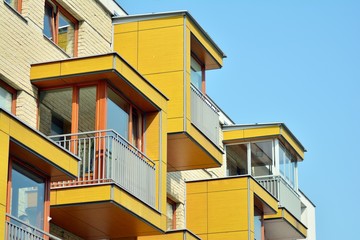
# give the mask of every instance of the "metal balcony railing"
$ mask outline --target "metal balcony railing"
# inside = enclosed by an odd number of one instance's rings
[[[9,215],[7,215],[8,219],[10,219],[6,221],[6,230],[5,235],[6,233],[5,239],[8,240],[61,240],[61,239],[41,230],[33,226],[28,223],[24,222],[19,219]]]
[[[297,218],[300,219],[301,217],[301,203],[299,194],[284,180],[282,176],[276,175],[278,176],[266,176],[254,177],[258,182],[279,201],[279,205],[286,208],[290,212]]]
[[[219,131],[220,127],[218,110],[216,106],[203,94],[198,90],[195,87],[191,86],[191,122],[208,138],[217,146],[219,146]]]
[[[58,135],[48,137],[59,145],[78,156],[81,160],[79,163],[79,176],[75,181],[54,182],[50,185],[52,189],[58,188],[71,187],[81,185],[94,185],[110,183],[114,183],[123,189],[152,207],[155,207],[155,163],[148,158],[142,152],[113,130],[105,130],[103,131],[96,131],[73,134]]]

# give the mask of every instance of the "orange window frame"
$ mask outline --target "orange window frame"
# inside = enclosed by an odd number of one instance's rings
[[[18,0],[17,3],[17,5],[13,7],[17,12],[21,13],[22,11],[22,0]],[[9,3],[5,0],[5,2],[9,4],[11,7],[10,3]]]
[[[6,213],[10,215],[11,215],[10,208],[11,204],[11,200],[12,176],[12,170],[14,161],[18,166],[19,166],[25,170],[43,179],[44,179],[44,202],[43,231],[45,232],[49,232],[50,228],[50,224],[48,220],[50,216],[50,178],[42,173],[36,170],[29,167],[19,160],[14,157],[10,156],[9,158],[8,173],[7,191],[6,204]],[[6,217],[6,221],[10,221],[9,217]]]
[[[11,112],[11,113],[15,115],[16,113],[16,105],[17,91],[11,87],[3,81],[0,78],[0,87],[1,87],[7,91],[12,95]]]
[[[58,32],[55,30],[58,29],[59,23],[59,13],[63,14],[66,18],[74,24],[74,30],[75,28],[74,35],[74,44],[73,48],[74,48],[73,56],[76,57],[78,56],[78,31],[79,25],[78,20],[71,15],[68,11],[55,1],[53,0],[46,0],[44,4],[52,8],[51,23],[51,29],[53,42],[58,45]]]

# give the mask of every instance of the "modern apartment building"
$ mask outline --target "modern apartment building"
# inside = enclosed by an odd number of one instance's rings
[[[221,69],[225,55],[188,11],[129,15],[114,0],[1,0],[0,7],[0,170],[0,235],[7,239],[117,239],[130,240],[185,239],[224,240],[228,239],[265,240],[315,239],[315,207],[299,188],[297,168],[304,159],[305,149],[284,123],[243,125],[234,123],[206,94],[206,71]]]

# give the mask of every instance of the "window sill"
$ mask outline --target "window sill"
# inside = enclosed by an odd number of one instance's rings
[[[27,24],[28,22],[28,20],[24,18],[21,14],[22,13],[20,13],[10,5],[4,0],[4,2],[3,0],[5,6],[18,16],[23,22]]]
[[[48,41],[59,50],[67,57],[70,58],[74,58],[68,54],[60,47],[45,35],[43,33],[43,37]]]

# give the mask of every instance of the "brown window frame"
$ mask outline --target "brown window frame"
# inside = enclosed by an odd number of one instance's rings
[[[1,87],[7,91],[12,95],[11,112],[11,113],[15,115],[16,113],[16,103],[17,95],[17,91],[7,84],[2,80],[0,78],[0,87]]]
[[[45,0],[45,5],[50,6],[52,10],[51,22],[50,26],[51,24],[52,41],[58,46],[58,31],[55,30],[58,29],[59,23],[59,13],[60,13],[65,16],[68,20],[74,24],[74,40],[73,53],[73,57],[77,57],[78,55],[78,35],[79,21],[74,17],[64,8],[56,1],[54,0]]]
[[[169,198],[167,198],[167,203],[169,203],[172,207],[172,228],[168,230],[174,230],[178,229],[176,227],[176,206],[177,206],[176,202],[175,202]]]
[[[19,166],[26,171],[43,179],[44,181],[44,204],[43,229],[40,229],[45,232],[49,232],[50,228],[50,224],[48,220],[50,216],[50,177],[45,175],[37,170],[33,168],[31,168],[20,160],[10,155],[9,159],[8,172],[7,187],[6,208],[6,213],[10,215],[11,216],[11,199],[12,177],[12,172],[13,164],[15,163]],[[6,220],[10,221],[10,217],[6,217]]]

